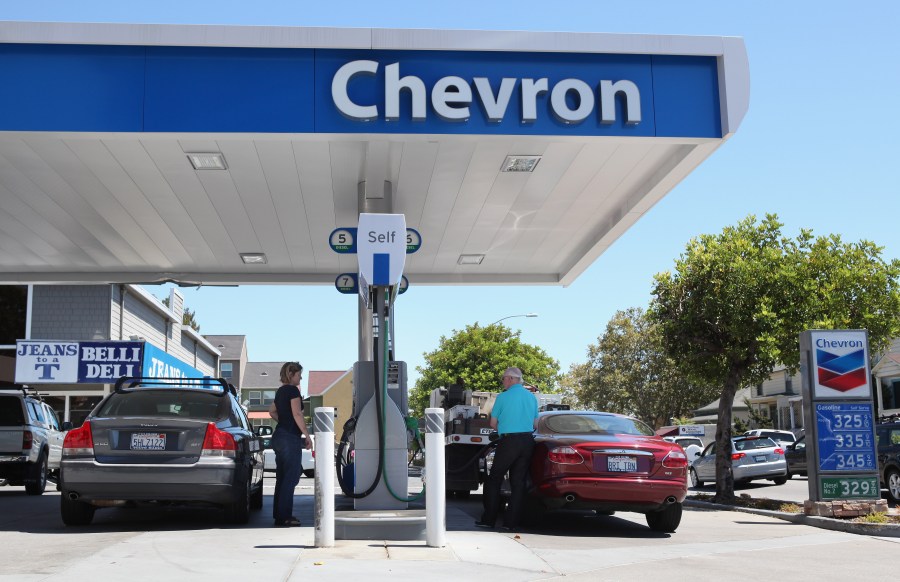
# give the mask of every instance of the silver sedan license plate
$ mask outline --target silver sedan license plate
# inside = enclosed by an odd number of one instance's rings
[[[607,470],[610,472],[633,472],[637,471],[637,461],[636,457],[630,456],[612,456],[607,458]]]
[[[166,433],[133,433],[131,439],[131,450],[143,450],[148,451],[161,450],[165,450],[166,446]]]

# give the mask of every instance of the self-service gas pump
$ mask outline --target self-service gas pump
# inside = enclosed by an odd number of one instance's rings
[[[353,414],[347,422],[337,452],[337,477],[343,492],[354,499],[354,508],[370,510],[406,509],[411,498],[407,498],[408,457],[406,413],[408,409],[405,362],[393,361],[392,307],[398,292],[405,256],[406,227],[403,215],[379,214],[361,214],[358,232],[359,281],[364,302],[371,307],[372,327],[372,360],[355,362],[354,370]]]

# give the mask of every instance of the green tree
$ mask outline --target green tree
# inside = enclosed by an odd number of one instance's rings
[[[685,374],[699,382],[719,384],[721,390],[716,437],[717,501],[729,501],[735,496],[731,467],[732,405],[738,387],[762,383],[780,362],[794,372],[799,366],[799,333],[807,328],[867,328],[873,352],[884,348],[900,331],[900,295],[898,291],[899,261],[884,262],[880,248],[866,241],[845,245],[838,236],[815,238],[805,229],[796,240],[781,235],[781,224],[773,214],[758,222],[752,215],[716,235],[703,235],[690,241],[684,253],[675,261],[675,271],[656,274],[649,316],[659,325],[667,351]]]
[[[416,368],[421,375],[409,397],[409,405],[416,416],[421,416],[429,404],[430,392],[436,388],[448,386],[461,378],[466,388],[475,391],[488,391],[499,392],[501,388],[500,378],[505,368],[511,366],[519,367],[523,373],[525,382],[535,385],[543,392],[552,392],[556,390],[560,365],[541,348],[522,342],[519,331],[514,332],[502,324],[494,324],[483,327],[476,323],[468,326],[463,330],[454,330],[452,337],[441,336],[438,349],[424,354],[425,366]]]
[[[571,386],[578,403],[581,407],[633,415],[655,428],[668,424],[670,419],[688,414],[718,395],[718,387],[705,387],[688,381],[667,355],[657,326],[651,322],[642,308],[631,308],[616,313],[608,323],[604,335],[598,338],[598,343],[588,346],[586,363],[572,365],[562,385]]]

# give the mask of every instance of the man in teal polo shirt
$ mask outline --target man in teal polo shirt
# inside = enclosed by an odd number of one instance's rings
[[[483,495],[484,510],[481,519],[475,523],[477,527],[493,528],[499,513],[500,503],[500,493],[503,479],[508,470],[511,490],[511,499],[504,517],[504,530],[512,530],[518,527],[524,502],[527,472],[529,467],[534,446],[533,432],[537,425],[538,409],[537,400],[534,395],[522,386],[522,371],[514,366],[505,370],[502,380],[504,391],[497,397],[491,413],[490,425],[499,433],[501,438],[496,450],[492,466],[484,486]]]

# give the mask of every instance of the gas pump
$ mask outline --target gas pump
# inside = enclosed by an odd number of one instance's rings
[[[361,214],[358,229],[359,286],[363,302],[371,307],[372,329],[372,361],[357,361],[354,365],[353,415],[347,422],[337,452],[337,475],[342,491],[354,500],[354,509],[373,510],[406,509],[411,498],[407,497],[408,458],[406,413],[408,409],[406,362],[393,361],[392,307],[398,292],[406,253],[406,229],[404,216],[393,214]]]

